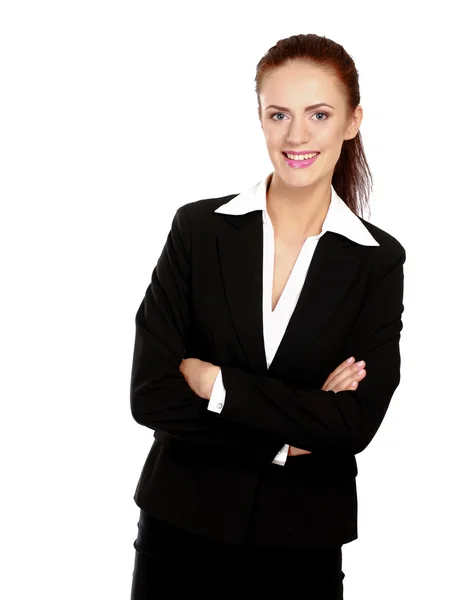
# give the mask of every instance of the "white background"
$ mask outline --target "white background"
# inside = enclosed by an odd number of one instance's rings
[[[130,414],[129,385],[135,328],[134,317],[166,239],[176,208],[190,201],[239,193],[272,171],[257,115],[253,78],[259,58],[281,38],[300,33],[322,34],[342,44],[355,61],[360,76],[363,142],[375,183],[370,221],[395,236],[406,248],[401,382],[379,433],[358,459],[359,539],[343,547],[345,600],[400,600],[462,597],[463,527],[462,373],[463,307],[462,187],[463,95],[460,88],[464,55],[456,4],[308,2],[169,3],[91,0],[26,2],[5,0],[0,8],[1,364],[1,597],[10,600],[29,598],[117,600],[129,599],[139,510],[132,499],[142,466],[152,442],[152,431],[137,424]]]

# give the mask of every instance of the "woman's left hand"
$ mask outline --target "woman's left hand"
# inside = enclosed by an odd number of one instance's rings
[[[186,358],[188,359],[183,359],[179,368],[190,388],[199,396],[208,400],[210,399],[214,383],[221,368],[209,362],[194,358]]]

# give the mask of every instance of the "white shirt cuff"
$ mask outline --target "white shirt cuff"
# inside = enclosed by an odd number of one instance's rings
[[[223,382],[221,369],[218,374],[214,382],[209,402],[207,408],[213,412],[220,413],[224,407],[226,392]],[[284,466],[288,455],[289,445],[285,444],[277,454],[272,463]]]
[[[282,448],[277,454],[275,458],[272,462],[279,465],[283,466],[285,465],[288,454],[289,449],[289,445],[285,444]]]
[[[212,391],[209,402],[207,408],[211,411],[218,413],[222,411],[225,401],[226,390],[223,384],[222,373],[220,369],[218,374],[213,385]]]

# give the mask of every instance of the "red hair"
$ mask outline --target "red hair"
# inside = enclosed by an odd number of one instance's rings
[[[347,115],[354,111],[360,102],[360,95],[358,77],[358,73],[353,60],[341,45],[327,38],[312,34],[302,34],[279,40],[261,59],[257,65],[255,81],[260,115],[262,110],[259,96],[263,80],[266,74],[290,61],[298,60],[319,66],[336,76],[346,99]],[[365,156],[360,130],[356,136],[349,140],[344,140],[339,159],[336,164],[332,179],[332,184],[337,193],[356,215],[361,216],[364,210],[369,208],[369,191],[372,187],[372,176]]]

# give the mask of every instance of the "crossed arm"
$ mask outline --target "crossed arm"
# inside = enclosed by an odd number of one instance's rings
[[[226,391],[223,384],[221,369],[209,362],[194,358],[187,358],[182,361],[179,369],[193,391],[201,397],[208,400],[208,409],[218,413],[222,412],[225,402]],[[356,389],[358,384],[366,376],[365,361],[354,362],[354,357],[350,357],[329,374],[321,389],[326,391],[331,390],[336,392]],[[294,456],[311,453],[310,451],[285,444],[272,462],[284,466],[287,456]]]
[[[404,248],[398,256],[380,259],[373,269],[370,290],[354,328],[352,339],[347,342],[346,355],[364,358],[370,374],[356,390],[338,392],[309,388],[293,388],[274,378],[253,374],[237,368],[220,366],[228,400],[220,414],[208,410],[206,400],[192,390],[180,370],[186,347],[186,336],[189,329],[190,233],[188,216],[184,206],[177,210],[166,242],[135,318],[136,329],[130,389],[131,413],[138,423],[180,439],[225,450],[262,464],[270,464],[284,443],[313,452],[353,454],[361,452],[370,442],[381,424],[400,379],[400,363],[399,340],[402,327]]]
[[[188,358],[183,360],[179,369],[188,383],[190,388],[199,396],[209,401],[207,408],[216,413],[220,413],[224,407],[226,391],[223,384],[221,369],[211,363],[194,358]],[[295,449],[286,443],[279,451],[272,462],[279,465],[284,466],[288,455],[305,454],[311,453],[310,451]]]

